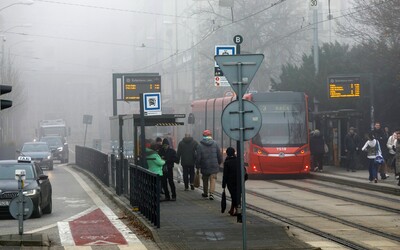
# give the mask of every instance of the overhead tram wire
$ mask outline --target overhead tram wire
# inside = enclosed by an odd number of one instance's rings
[[[164,62],[168,60],[173,56],[182,54],[193,49],[208,38],[219,30],[230,25],[236,24],[249,18],[255,16],[280,4],[287,0],[280,0],[263,9],[247,16],[230,23],[220,26],[216,29],[210,32],[204,36],[197,42],[192,46],[185,50],[170,55],[163,59],[159,60],[159,61],[137,69],[133,69],[133,72],[144,70]],[[66,3],[56,1],[46,0],[35,0],[41,2],[45,2],[57,4],[74,5],[84,7],[113,10],[114,11],[132,12],[144,14],[163,15],[163,14],[120,9],[111,8],[95,6],[78,4]],[[22,33],[10,32],[6,32],[19,35],[26,35],[49,38],[65,40],[84,42],[89,42],[101,44],[115,45],[124,46],[128,46],[132,47],[132,45],[107,42],[103,42],[70,38],[65,38],[52,36],[38,35]],[[336,17],[331,19],[337,19],[345,17],[360,12],[369,8],[373,5],[377,6],[383,4],[394,1],[395,0],[388,0],[377,3],[374,2],[366,7],[362,8],[355,7],[349,9],[356,9],[358,10]],[[266,43],[274,43],[278,42],[299,32],[309,30],[314,24],[310,23],[305,26],[291,32],[284,36],[274,39]],[[330,20],[320,20],[318,23],[322,23]],[[197,19],[195,18],[179,16],[177,17]],[[169,15],[165,14],[164,16],[168,16],[175,17],[175,15]],[[202,20],[210,20],[208,19],[204,19],[196,18]],[[141,47],[139,46],[133,46],[136,47]]]
[[[122,9],[107,7],[91,5],[82,4],[74,3],[69,3],[51,0],[34,0],[37,2],[41,2],[53,4],[57,4],[64,5],[89,8],[97,9],[113,11],[125,12],[132,13],[142,14],[158,16],[171,17],[176,17],[184,19],[203,20],[208,20],[208,17],[207,19],[203,18],[199,18],[187,16],[177,16],[174,14],[166,14],[151,12],[134,10]]]

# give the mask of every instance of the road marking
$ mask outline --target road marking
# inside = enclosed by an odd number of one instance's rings
[[[113,212],[110,208],[108,208],[105,204],[100,198],[83,180],[77,173],[68,168],[63,168],[67,171],[74,177],[96,205],[112,224],[122,235],[128,244],[129,245],[133,245],[141,249],[146,249],[145,247],[132,231],[123,223],[118,218]],[[64,221],[62,222],[58,222],[60,236],[62,245],[70,246],[73,241],[71,230],[69,224],[70,221]],[[74,219],[77,220],[83,216]],[[86,214],[90,214],[90,212]]]

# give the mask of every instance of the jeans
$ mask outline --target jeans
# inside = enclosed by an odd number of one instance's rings
[[[187,189],[189,188],[189,184],[193,185],[195,171],[194,170],[194,165],[184,165],[182,166],[183,170],[183,178],[185,189]]]
[[[375,164],[374,159],[368,159],[369,169],[369,180],[372,181],[376,179],[377,179],[378,167],[378,166],[379,165]]]
[[[208,191],[211,195],[212,194],[215,192],[215,185],[217,178],[217,174],[210,174],[208,175],[202,174],[203,186],[203,193],[207,195],[208,195]],[[209,181],[210,183],[210,190],[209,187]]]
[[[170,194],[168,188],[168,183],[171,189],[172,197],[172,198],[176,198],[176,190],[173,178],[173,166],[168,166],[168,171],[163,173],[163,179],[162,177],[163,183],[163,187],[165,195],[165,198],[170,198]]]

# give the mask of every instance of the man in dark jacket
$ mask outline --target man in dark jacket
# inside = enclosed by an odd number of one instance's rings
[[[325,151],[324,147],[325,143],[323,137],[318,129],[315,129],[313,135],[310,139],[310,151],[311,151],[313,167],[314,171],[322,171],[323,169],[323,158]]]
[[[198,145],[198,142],[193,139],[190,134],[185,134],[185,137],[179,142],[177,152],[177,158],[179,163],[179,160],[181,164],[183,169],[183,177],[185,189],[185,191],[187,191],[189,187],[189,182],[190,184],[191,190],[194,190],[194,187],[193,183],[194,179],[194,170],[196,154],[196,149]]]
[[[382,128],[380,122],[375,122],[374,127],[374,128],[372,131],[372,133],[375,139],[379,141],[379,146],[381,150],[382,155],[385,160],[385,162],[379,167],[379,171],[381,178],[382,179],[386,179],[390,176],[387,173],[386,161],[388,157],[388,149],[383,145],[386,145],[388,138],[386,135],[386,134]]]
[[[350,126],[349,131],[345,137],[344,142],[344,150],[346,154],[346,167],[347,171],[350,171],[355,172],[356,160],[356,153],[359,151],[360,147],[360,139],[358,135],[354,132],[355,128]]]
[[[165,165],[163,168],[163,187],[165,195],[165,200],[167,201],[169,200],[176,201],[176,189],[174,184],[173,175],[173,171],[174,163],[178,162],[176,155],[176,151],[170,147],[169,142],[166,138],[162,142],[162,147],[159,151],[159,154],[164,161],[165,161]],[[168,188],[168,183],[170,187],[172,195],[172,199],[171,199]]]
[[[212,138],[211,130],[204,130],[203,133],[203,138],[200,143],[197,149],[196,160],[196,168],[200,168],[202,176],[203,184],[203,192],[202,196],[206,198],[208,197],[210,200],[214,200],[213,193],[215,190],[215,185],[217,177],[217,173],[219,172],[219,167],[222,162],[222,154],[218,145]],[[210,190],[209,187],[209,181],[210,183]]]

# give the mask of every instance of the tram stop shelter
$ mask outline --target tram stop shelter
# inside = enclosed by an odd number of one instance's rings
[[[140,136],[142,131],[143,131],[145,135],[145,130],[142,130],[141,117],[141,114],[124,114],[126,115],[121,115],[110,117],[110,127],[111,147],[114,153],[118,154],[116,158],[124,159],[128,159],[136,164],[139,164],[138,158],[139,160]],[[144,116],[143,121],[143,127],[158,126],[175,126],[184,125],[184,122],[178,120],[186,117],[186,114],[161,114],[163,115]]]

